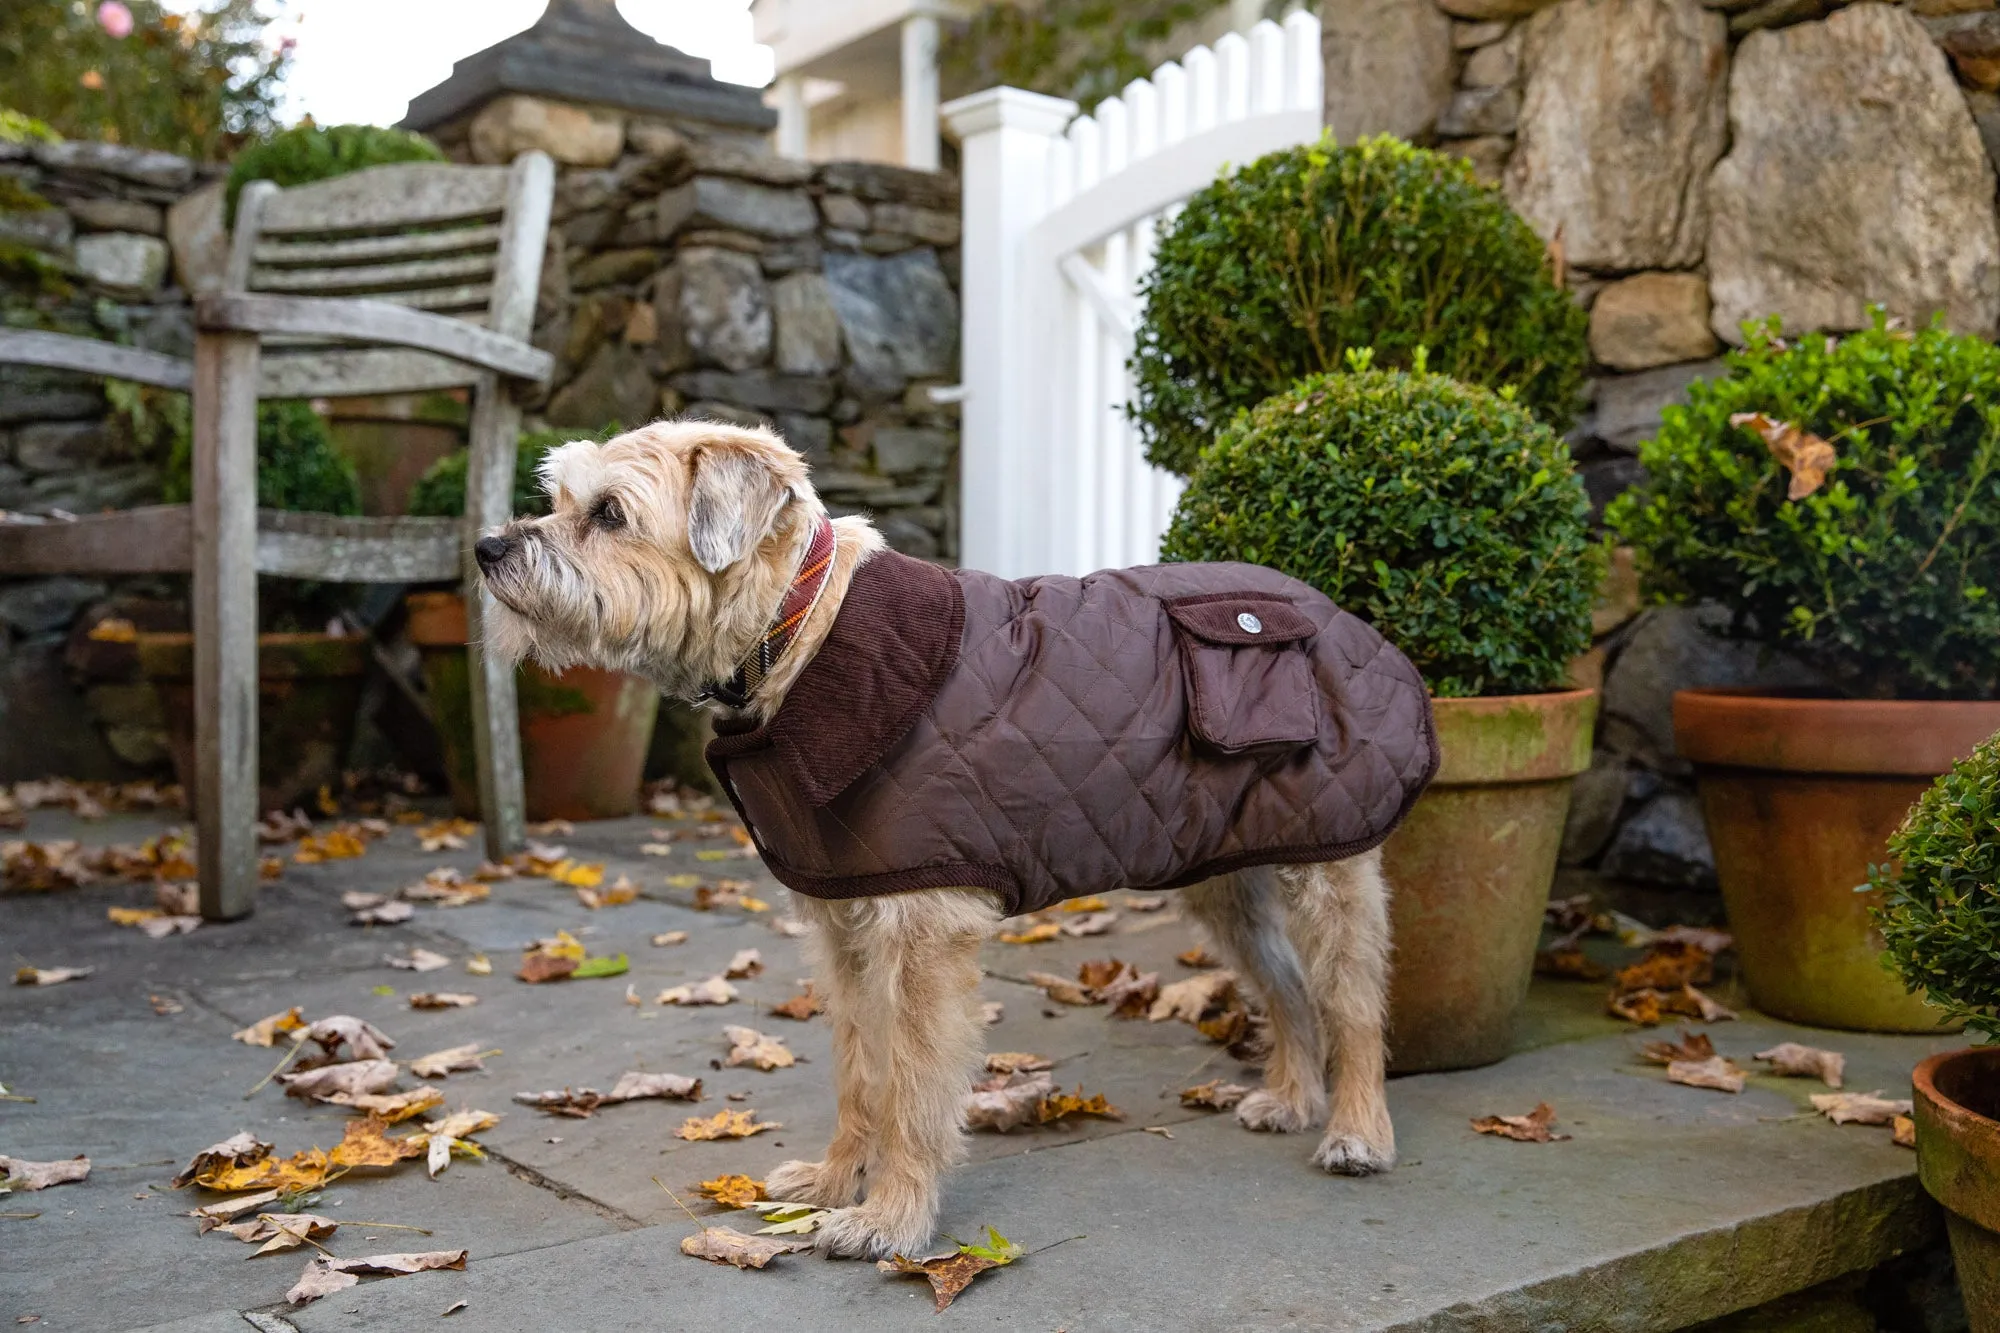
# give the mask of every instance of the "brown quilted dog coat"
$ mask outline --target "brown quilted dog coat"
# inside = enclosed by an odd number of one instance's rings
[[[721,729],[707,756],[777,879],[810,897],[847,898],[933,887],[981,886],[1003,894],[1009,915],[1108,890],[1176,888],[1249,865],[1337,860],[1377,846],[1392,832],[1435,773],[1439,757],[1427,692],[1415,668],[1375,631],[1306,585],[1265,568],[1236,564],[1179,564],[1011,581],[972,571],[950,572],[886,551],[858,568],[828,637],[768,725]]]

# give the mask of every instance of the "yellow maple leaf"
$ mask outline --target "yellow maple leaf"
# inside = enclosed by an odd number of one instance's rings
[[[388,1168],[405,1159],[423,1155],[426,1150],[426,1135],[392,1140],[383,1133],[391,1122],[380,1116],[370,1114],[347,1122],[342,1142],[332,1151],[327,1163],[334,1168],[349,1169],[359,1167]]]
[[[546,877],[556,882],[575,887],[594,888],[603,881],[605,866],[601,863],[581,863],[567,857],[557,862],[546,871]]]
[[[1102,898],[1095,895],[1066,901],[1061,905],[1060,910],[1067,913],[1083,913],[1109,910],[1109,904]]]
[[[302,1151],[289,1159],[267,1159],[248,1166],[222,1168],[197,1177],[195,1183],[203,1188],[221,1192],[274,1189],[290,1192],[316,1189],[324,1185],[331,1169],[327,1153],[315,1148]]]
[[[1044,922],[1035,925],[1024,931],[1012,933],[1004,933],[999,937],[1002,942],[1013,944],[1032,944],[1050,941],[1059,937],[1061,933],[1060,926],[1052,922]]]
[[[695,1187],[696,1192],[728,1208],[741,1208],[750,1203],[764,1200],[768,1197],[763,1182],[740,1174],[729,1174],[710,1180],[701,1182]]]
[[[1125,1119],[1125,1113],[1110,1104],[1103,1094],[1096,1094],[1087,1098],[1083,1096],[1080,1084],[1075,1093],[1057,1093],[1042,1099],[1038,1109],[1039,1122],[1046,1124],[1073,1115],[1089,1115],[1118,1120]]]
[[[121,926],[134,926],[144,921],[161,918],[164,914],[156,908],[131,908],[114,906],[107,908],[107,918],[111,923]]]
[[[708,1118],[690,1117],[676,1132],[676,1136],[688,1141],[703,1141],[727,1138],[745,1138],[764,1131],[783,1127],[781,1122],[760,1122],[755,1119],[757,1112],[753,1110],[723,1110]]]

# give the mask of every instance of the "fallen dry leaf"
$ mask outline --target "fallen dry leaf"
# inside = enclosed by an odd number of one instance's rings
[[[396,1044],[388,1035],[365,1020],[349,1015],[334,1015],[308,1024],[301,1039],[316,1041],[330,1058],[338,1057],[343,1046],[348,1048],[348,1060],[383,1060]]]
[[[692,1006],[729,1004],[736,999],[738,991],[718,974],[697,983],[685,984],[663,990],[657,998],[657,1003],[664,1005]]]
[[[447,992],[419,992],[410,994],[407,1001],[413,1009],[428,1010],[468,1007],[479,1003],[479,997],[475,994]]]
[[[328,1156],[328,1167],[338,1170],[365,1168],[391,1168],[401,1161],[425,1155],[426,1134],[391,1139],[385,1133],[391,1122],[383,1117],[369,1114],[347,1121],[343,1127],[343,1137]]]
[[[313,1258],[299,1280],[286,1294],[286,1300],[293,1305],[304,1304],[357,1284],[360,1275],[396,1276],[441,1269],[464,1270],[469,1251],[460,1249],[452,1251],[376,1255],[364,1258],[345,1259],[322,1255]]]
[[[701,1141],[748,1137],[761,1132],[783,1127],[781,1122],[759,1122],[755,1118],[758,1113],[752,1109],[740,1110],[724,1110],[709,1118],[690,1118],[675,1132],[677,1137],[691,1141]]]
[[[689,938],[689,933],[684,930],[675,930],[656,934],[651,937],[651,944],[656,947],[667,947],[686,943]]]
[[[1572,1136],[1552,1133],[1557,1117],[1552,1107],[1545,1102],[1538,1104],[1530,1114],[1516,1116],[1492,1115],[1473,1119],[1470,1123],[1477,1133],[1494,1135],[1519,1141],[1543,1143],[1568,1140]]]
[[[454,1150],[475,1158],[484,1158],[484,1149],[469,1140],[468,1136],[492,1127],[498,1123],[500,1116],[482,1110],[468,1109],[452,1113],[441,1120],[425,1122],[425,1133],[410,1136],[406,1142],[423,1144],[426,1149],[428,1175],[433,1179],[446,1167]]]
[[[1536,954],[1534,968],[1536,975],[1590,981],[1599,981],[1610,975],[1609,970],[1588,957],[1581,948],[1573,947],[1544,950]]]
[[[344,1093],[350,1095],[380,1093],[392,1086],[397,1078],[397,1067],[393,1062],[379,1058],[323,1066],[315,1069],[278,1076],[288,1095],[308,1099],[320,1099],[332,1093]]]
[[[442,1090],[432,1087],[424,1087],[407,1092],[392,1094],[353,1094],[335,1093],[322,1099],[328,1103],[355,1108],[391,1124],[406,1120],[440,1106],[445,1099]]]
[[[1686,984],[1707,982],[1713,976],[1713,958],[1708,952],[1684,940],[1660,940],[1656,939],[1645,956],[1633,964],[1618,971],[1615,978],[1615,985],[1622,994],[1645,989],[1672,991]]]
[[[647,1098],[698,1101],[702,1098],[702,1081],[671,1074],[629,1071],[623,1074],[610,1092],[603,1094],[592,1088],[554,1090],[535,1093],[517,1093],[513,1100],[556,1114],[576,1118],[589,1118],[599,1106]]]
[[[332,1219],[309,1213],[260,1213],[250,1221],[213,1228],[246,1242],[263,1246],[253,1256],[290,1250],[303,1245],[310,1239],[316,1241],[332,1236],[339,1224]]]
[[[468,974],[479,975],[492,975],[492,965],[490,960],[485,954],[476,954],[467,960],[465,969]]]
[[[808,981],[801,993],[787,1000],[770,1006],[768,1012],[774,1015],[797,1021],[806,1021],[816,1014],[824,1011],[824,1001],[818,996],[812,983]]]
[[[1019,1127],[1041,1123],[1038,1111],[1044,1098],[1056,1093],[1056,1084],[1046,1071],[1016,1070],[974,1085],[962,1103],[967,1128],[1005,1133]]]
[[[1834,1124],[1891,1125],[1896,1117],[1910,1115],[1913,1107],[1909,1099],[1883,1099],[1878,1093],[1851,1093],[1841,1092],[1811,1095],[1810,1099],[1814,1109],[1822,1113]]]
[[[1735,1094],[1740,1093],[1745,1085],[1745,1075],[1732,1061],[1720,1056],[1712,1056],[1702,1060],[1678,1060],[1668,1063],[1666,1074],[1669,1081],[1690,1086],[1711,1089]]]
[[[391,925],[407,922],[415,916],[415,907],[409,902],[398,900],[390,900],[374,906],[355,911],[350,918],[350,925]]]
[[[0,1155],[0,1193],[13,1191],[28,1192],[63,1184],[81,1182],[89,1176],[91,1165],[88,1157],[80,1154],[74,1158],[47,1162],[36,1162]]]
[[[1817,1077],[1828,1087],[1839,1089],[1844,1085],[1844,1055],[1833,1051],[1787,1042],[1755,1054],[1755,1059],[1770,1063],[1774,1074],[1786,1077]]]
[[[980,1001],[980,1015],[982,1025],[988,1027],[998,1024],[1004,1017],[1005,1006],[1001,1001]]]
[[[1906,1115],[1898,1115],[1893,1118],[1893,1141],[1896,1145],[1914,1149],[1916,1145],[1916,1129],[1913,1117]]]
[[[155,904],[163,914],[176,916],[199,915],[199,887],[197,883],[171,883],[163,882],[155,885]]]
[[[729,979],[743,979],[756,977],[763,971],[764,967],[759,950],[752,948],[746,948],[735,953],[726,967],[723,975]]]
[[[451,960],[446,956],[421,947],[413,947],[408,954],[386,956],[384,962],[393,968],[423,972],[440,969],[449,966]]]
[[[276,1201],[280,1195],[280,1191],[273,1189],[224,1200],[191,1210],[182,1215],[198,1219],[198,1234],[205,1234],[223,1223]]]
[[[1218,967],[1221,961],[1204,945],[1196,945],[1176,955],[1176,961],[1184,966],[1195,969],[1210,969]]]
[[[175,1189],[227,1169],[253,1165],[267,1159],[272,1150],[272,1145],[257,1139],[247,1131],[240,1132],[195,1154],[187,1166],[170,1181]]]
[[[1088,1006],[1098,1002],[1087,987],[1059,976],[1037,971],[1026,973],[1026,980],[1041,990],[1050,999],[1059,1003],[1077,1006]]]
[[[1087,1115],[1116,1120],[1125,1119],[1125,1113],[1109,1103],[1103,1093],[1085,1097],[1080,1084],[1075,1093],[1055,1093],[1045,1098],[1038,1108],[1039,1123],[1050,1123],[1075,1115]]]
[[[700,1183],[693,1187],[695,1192],[727,1208],[741,1208],[750,1203],[761,1201],[767,1198],[764,1182],[739,1174],[730,1174]]]
[[[741,1269],[753,1268],[762,1269],[773,1257],[809,1248],[811,1243],[786,1240],[775,1237],[746,1235],[726,1227],[703,1227],[699,1232],[683,1239],[681,1249],[684,1254]]]
[[[1128,893],[1124,901],[1124,906],[1130,910],[1143,913],[1157,912],[1165,907],[1167,901],[1165,895],[1142,895]]]
[[[1787,500],[1797,501],[1813,494],[1823,485],[1828,472],[1836,462],[1836,453],[1828,441],[1788,422],[1775,419],[1761,412],[1733,413],[1728,419],[1732,426],[1750,430],[1762,439],[1770,453],[1790,473]]]
[[[1135,1019],[1145,1016],[1158,996],[1160,988],[1157,972],[1140,974],[1127,963],[1119,973],[1109,981],[1095,988],[1096,997],[1111,1008],[1114,1018]]]
[[[1019,932],[1003,933],[999,936],[1001,942],[1019,945],[1035,944],[1055,940],[1061,936],[1061,928],[1056,922],[1043,922],[1031,926],[1027,929]]]
[[[89,977],[94,971],[94,967],[39,968],[25,965],[16,971],[13,982],[17,985],[49,986]]]
[[[342,823],[323,834],[309,834],[300,840],[292,858],[296,864],[315,864],[333,860],[361,857],[366,853],[367,845],[361,828],[354,824]]]
[[[735,1067],[747,1064],[763,1072],[790,1067],[795,1063],[795,1055],[786,1048],[781,1039],[767,1036],[756,1030],[740,1026],[727,1026],[724,1034],[734,1044],[723,1061],[724,1067]]]
[[[1098,911],[1080,915],[1076,919],[1058,923],[1063,934],[1073,937],[1084,937],[1100,935],[1109,932],[1117,919],[1116,911]]]
[[[182,1003],[170,996],[149,993],[148,1000],[149,1004],[156,1016],[170,1016],[184,1012],[185,1007]]]
[[[1182,1106],[1216,1110],[1227,1110],[1237,1105],[1251,1091],[1247,1086],[1224,1081],[1218,1078],[1207,1083],[1181,1090],[1179,1096]]]
[[[1235,993],[1236,979],[1234,973],[1226,969],[1198,974],[1180,981],[1162,986],[1147,1015],[1148,1021],[1157,1022],[1176,1019],[1197,1025],[1209,1008],[1223,1006]]]
[[[786,938],[802,938],[810,932],[805,922],[791,916],[775,917],[767,923],[770,930]]]
[[[612,885],[604,887],[584,884],[575,885],[575,892],[581,904],[590,910],[630,904],[638,899],[638,886],[622,874]]]
[[[732,909],[753,913],[769,911],[768,903],[749,894],[747,890],[752,887],[748,880],[722,879],[712,885],[699,882],[699,876],[670,876],[667,882],[674,887],[691,887],[695,889],[694,908],[705,911]],[[705,854],[699,854],[704,859],[711,859]],[[683,883],[693,879],[693,884]]]
[[[1640,1056],[1649,1062],[1666,1065],[1676,1062],[1697,1062],[1709,1059],[1716,1055],[1711,1039],[1704,1033],[1691,1033],[1682,1028],[1679,1041],[1675,1042],[1656,1041],[1644,1044],[1640,1049]]]
[[[517,975],[523,981],[537,984],[566,978],[576,971],[583,961],[585,952],[583,944],[565,931],[559,931],[553,939],[538,941],[525,953]]]
[[[437,1051],[411,1061],[410,1068],[412,1075],[425,1078],[442,1078],[454,1072],[483,1070],[483,1056],[494,1052],[485,1052],[476,1042]]]
[[[1054,1063],[1050,1058],[1036,1054],[1020,1052],[988,1053],[985,1059],[985,1067],[989,1073],[1005,1075],[1017,1072],[1037,1072],[1051,1069]]]
[[[928,1280],[934,1292],[935,1310],[940,1313],[950,1306],[959,1294],[981,1273],[1010,1264],[1022,1256],[1023,1251],[989,1226],[987,1230],[988,1241],[983,1245],[961,1245],[956,1253],[913,1261],[900,1254],[877,1262],[878,1270],[886,1273],[920,1275]]]
[[[269,1016],[232,1034],[232,1039],[244,1043],[268,1048],[274,1045],[278,1034],[298,1031],[308,1026],[301,1016],[300,1009],[295,1006],[285,1011]]]

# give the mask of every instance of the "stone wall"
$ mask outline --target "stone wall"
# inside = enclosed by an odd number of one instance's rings
[[[685,412],[771,425],[811,459],[817,484],[836,513],[869,512],[896,549],[949,563],[957,553],[957,409],[929,392],[957,382],[959,202],[954,178],[884,166],[785,163],[744,135],[621,115],[608,139],[602,114],[534,114],[509,97],[446,140],[460,155],[502,161],[526,147],[548,148],[563,161],[533,338],[559,361],[552,381],[527,398],[527,426],[588,431]],[[167,155],[92,143],[0,147],[0,322],[52,328],[189,356],[193,343],[188,294],[218,280],[223,244],[219,171]],[[49,775],[111,779],[162,768],[164,740],[150,688],[134,679],[131,646],[90,638],[89,629],[110,615],[153,629],[185,626],[179,580],[11,579],[0,569],[0,781]],[[159,449],[142,448],[98,381],[0,366],[0,510],[88,512],[158,501]]]
[[[1345,137],[1384,130],[1427,140],[1471,160],[1545,239],[1591,318],[1592,402],[1571,443],[1598,506],[1642,476],[1636,450],[1693,380],[1720,372],[1720,351],[1742,341],[1741,323],[1780,315],[1788,332],[1858,328],[1871,302],[1919,323],[1940,310],[1953,328],[1992,337],[2000,320],[2000,244],[1994,163],[2000,152],[2000,13],[1995,0],[1910,0],[1903,4],[1825,0],[1369,0],[1366,4],[1327,3],[1328,122]],[[1615,581],[1598,622],[1605,693],[1598,765],[1578,786],[1565,859],[1622,880],[1665,888],[1704,888],[1714,881],[1709,849],[1685,765],[1672,751],[1671,691],[1691,685],[1803,683],[1801,669],[1705,634],[1699,609],[1640,611],[1629,575]]]

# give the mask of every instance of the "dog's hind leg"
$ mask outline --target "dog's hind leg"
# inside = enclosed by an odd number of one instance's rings
[[[1315,1124],[1326,1110],[1325,1057],[1319,1018],[1301,960],[1287,931],[1285,899],[1269,868],[1257,868],[1210,880],[1184,890],[1184,901],[1234,969],[1260,992],[1268,1011],[1272,1045],[1263,1088],[1246,1096],[1237,1109],[1237,1120],[1248,1128],[1292,1133]]]
[[[864,1037],[865,1002],[860,989],[865,957],[852,924],[859,905],[853,902],[821,900],[795,893],[793,910],[808,925],[807,954],[823,998],[833,1040],[833,1076],[837,1103],[835,1132],[822,1161],[787,1161],[769,1172],[765,1186],[769,1197],[832,1209],[852,1204],[859,1198],[868,1151],[871,1124],[870,1091],[874,1081],[867,1063],[871,1053]]]
[[[1282,868],[1279,875],[1289,892],[1293,938],[1306,963],[1327,1036],[1332,1095],[1329,1127],[1313,1158],[1323,1169],[1340,1174],[1367,1174],[1389,1169],[1396,1161],[1395,1139],[1385,1095],[1385,1032],[1390,946],[1387,886],[1378,850],[1343,861]]]
[[[941,1175],[962,1153],[963,1105],[984,1040],[975,999],[980,973],[977,951],[1001,918],[992,895],[974,890],[925,890],[861,900],[852,904],[851,935],[859,964],[857,994],[858,1042],[866,1046],[870,1142],[864,1203],[836,1210],[821,1221],[816,1243],[824,1253],[881,1258],[895,1252],[918,1255],[933,1236],[939,1203]]]

